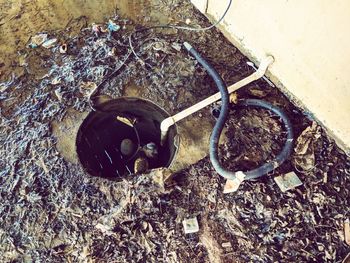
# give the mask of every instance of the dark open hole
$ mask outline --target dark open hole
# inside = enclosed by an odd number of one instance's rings
[[[150,101],[136,98],[119,98],[107,102],[99,106],[99,110],[89,114],[83,122],[78,132],[76,144],[78,156],[81,163],[88,173],[94,176],[106,177],[111,179],[120,177],[134,173],[134,164],[136,159],[143,155],[141,148],[151,142],[155,143],[158,149],[158,157],[153,159],[147,159],[150,169],[169,166],[175,156],[177,149],[175,140],[176,132],[176,127],[172,127],[169,132],[166,143],[162,147],[160,144],[160,125],[161,121],[170,116],[167,112]],[[132,153],[128,155],[124,155],[121,151],[121,142],[126,139],[130,139],[134,145]]]

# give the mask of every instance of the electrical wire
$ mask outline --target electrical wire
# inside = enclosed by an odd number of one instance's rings
[[[158,25],[152,26],[137,30],[134,30],[129,36],[129,44],[130,50],[123,61],[122,61],[121,65],[116,68],[112,73],[104,77],[104,78],[101,83],[97,86],[94,92],[89,96],[88,101],[90,108],[95,111],[96,110],[93,105],[91,101],[91,97],[98,93],[101,88],[106,82],[107,80],[116,75],[117,72],[123,67],[124,67],[131,54],[133,54],[137,60],[139,60],[143,65],[147,65],[146,64],[138,55],[135,50],[132,39],[134,34],[154,29],[161,28],[167,28],[183,30],[196,31],[200,32],[212,29],[220,23],[222,22],[231,7],[233,0],[229,0],[229,1],[228,5],[220,19],[215,23],[207,27],[201,28],[173,25],[169,24],[165,25]],[[141,44],[137,47],[139,48],[142,44]]]
[[[158,25],[152,26],[137,30],[134,30],[129,36],[129,45],[132,52],[135,57],[143,64],[145,64],[145,63],[137,54],[134,48],[132,39],[134,34],[154,29],[161,28],[166,28],[184,30],[200,32],[212,29],[222,22],[222,21],[226,16],[231,7],[233,0],[229,0],[229,1],[228,5],[223,14],[217,22],[207,27],[201,28],[191,27],[185,26],[171,25],[173,24]]]

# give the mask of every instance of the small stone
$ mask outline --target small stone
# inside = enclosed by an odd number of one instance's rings
[[[130,156],[134,153],[135,149],[135,144],[131,141],[133,140],[128,139],[124,139],[121,143],[120,148],[121,153],[125,156]]]
[[[282,192],[286,192],[287,191],[295,188],[303,184],[301,180],[299,178],[294,172],[291,172],[284,175],[280,175],[280,176],[274,178],[275,181],[278,186]]]
[[[198,222],[196,217],[192,218],[183,220],[183,225],[185,233],[186,234],[195,233],[199,231],[199,227]]]
[[[61,101],[62,103],[62,94],[60,89],[57,89],[54,91],[56,96],[60,103]]]
[[[237,104],[238,102],[238,96],[236,92],[232,93],[231,93],[229,97],[229,99],[230,103]]]
[[[230,242],[224,242],[223,244],[222,242],[222,247],[225,248],[231,248],[232,246]]]

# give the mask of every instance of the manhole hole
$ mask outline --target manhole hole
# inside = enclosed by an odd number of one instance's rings
[[[162,167],[169,167],[177,152],[176,133],[177,135],[176,127],[173,127],[168,134],[167,141],[164,146],[160,146],[160,125],[161,121],[170,116],[167,112],[152,102],[143,99],[123,97],[111,100],[99,106],[99,110],[89,114],[83,122],[79,129],[76,142],[78,158],[85,169],[90,175],[115,179],[134,173],[135,162],[141,159],[146,159],[148,163],[148,169],[152,169]],[[148,158],[145,154],[145,148],[150,143],[156,144],[157,154],[154,158]],[[123,144],[129,143],[133,146],[128,147],[128,151],[123,150]]]

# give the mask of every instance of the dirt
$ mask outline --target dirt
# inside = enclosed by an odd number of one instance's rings
[[[18,27],[18,45],[11,50],[12,40],[2,45],[11,59],[22,60],[11,65],[7,62],[1,67],[0,122],[0,193],[0,262],[289,262],[341,262],[350,251],[350,247],[345,242],[344,225],[350,214],[349,194],[350,188],[350,160],[336,145],[326,132],[275,88],[260,80],[239,91],[237,99],[260,98],[284,109],[292,122],[296,140],[292,156],[282,166],[257,181],[244,182],[236,193],[223,195],[224,180],[214,171],[208,157],[176,174],[162,187],[152,174],[129,177],[121,181],[114,181],[88,176],[77,163],[72,162],[74,129],[70,126],[91,109],[85,92],[80,88],[90,81],[99,85],[98,94],[116,97],[124,95],[138,95],[155,101],[171,113],[175,113],[216,92],[212,81],[206,73],[185,51],[178,48],[184,40],[191,42],[219,72],[227,84],[231,84],[252,73],[245,57],[216,30],[198,33],[175,30],[153,30],[134,34],[135,51],[143,62],[131,55],[128,37],[134,29],[157,22],[179,22],[190,18],[192,25],[208,26],[209,22],[186,1],[145,1],[143,9],[132,9],[131,20],[113,5],[113,12],[97,18],[82,8],[78,14],[68,8],[59,12],[73,15],[62,27],[41,28],[34,32]],[[227,139],[220,148],[220,156],[225,167],[231,170],[246,170],[273,159],[283,145],[285,136],[283,126],[277,118],[264,110],[252,109],[240,109],[232,107],[225,131]],[[22,8],[35,8],[36,4],[22,3],[20,9],[6,2],[0,5],[4,14],[12,14],[0,23],[2,31],[20,24],[26,13]],[[59,40],[58,46],[51,49],[26,47],[25,39],[43,30]],[[304,185],[283,194],[272,178],[294,170]],[[104,26],[111,19],[122,28],[114,33],[92,32],[92,21]],[[201,230],[197,233],[184,235],[182,220],[197,217]],[[206,125],[215,122],[208,108],[200,113]],[[67,54],[59,53],[59,44],[67,43]],[[48,7],[49,13],[59,7]],[[32,31],[30,23],[26,28]],[[62,152],[70,152],[66,157]]]

